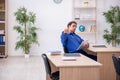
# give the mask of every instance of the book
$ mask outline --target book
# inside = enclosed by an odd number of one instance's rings
[[[95,25],[91,25],[90,32],[96,32],[96,26]]]
[[[5,45],[5,43],[4,39],[5,35],[0,35],[0,45]]]

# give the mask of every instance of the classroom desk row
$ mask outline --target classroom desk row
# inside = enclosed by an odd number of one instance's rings
[[[120,49],[118,48],[112,47],[108,47],[104,48],[106,47],[101,48],[91,47],[86,51],[92,54],[97,56],[97,62],[81,54],[81,56],[80,57],[76,57],[76,60],[74,61],[64,61],[62,60],[63,54],[57,55],[51,55],[47,54],[49,60],[52,67],[52,71],[54,71],[59,70],[60,72],[60,80],[115,80],[116,75],[115,72],[112,59],[112,54],[120,55]],[[46,80],[50,80],[47,74],[46,76]]]
[[[100,68],[100,80],[116,80],[116,75],[114,65],[113,66],[112,54],[116,54],[116,55],[120,56],[120,48],[112,47],[108,46],[110,47],[92,47],[92,46],[87,50],[91,52],[92,53],[90,54],[95,53],[97,57],[97,62],[101,63],[102,65]]]

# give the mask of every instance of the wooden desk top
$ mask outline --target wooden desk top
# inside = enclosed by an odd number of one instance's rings
[[[105,47],[93,47],[91,46],[87,49],[94,52],[120,52],[120,48],[112,47],[107,47],[109,46]]]
[[[57,55],[53,55],[47,54],[48,59],[57,67],[88,67],[92,66],[97,67],[103,65],[99,63],[81,54],[81,56],[75,58],[77,59],[74,61],[64,61],[62,60],[63,54]]]

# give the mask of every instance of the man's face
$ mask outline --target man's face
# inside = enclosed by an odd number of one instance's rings
[[[75,32],[76,28],[77,28],[77,24],[73,23],[69,26],[69,31],[71,32]]]

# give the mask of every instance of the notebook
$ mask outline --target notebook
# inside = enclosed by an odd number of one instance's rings
[[[87,39],[86,41],[82,41],[78,48],[76,49],[78,50],[82,49],[85,44],[87,45],[88,44],[89,46]]]
[[[67,57],[70,56],[72,57],[73,55],[75,57],[76,56],[80,56],[80,53],[66,53],[63,55]]]

